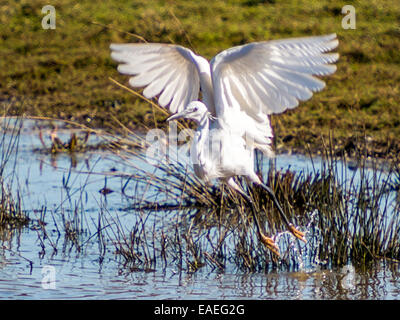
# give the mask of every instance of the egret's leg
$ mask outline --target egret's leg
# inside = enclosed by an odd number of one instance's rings
[[[272,199],[280,214],[282,218],[288,227],[289,231],[296,237],[302,241],[306,243],[307,242],[305,238],[304,239],[305,234],[302,232],[296,229],[294,225],[290,223],[278,201],[273,190],[262,182],[255,173],[254,176],[249,177],[252,182],[260,186],[265,190],[266,190],[269,195]]]
[[[263,230],[260,225],[256,215],[256,212],[254,204],[250,196],[247,195],[233,179],[234,178],[230,178],[227,180],[227,184],[232,188],[241,194],[247,201],[250,204],[253,216],[256,226],[260,240],[265,246],[275,254],[279,257],[279,249],[272,238],[266,236],[262,230]]]

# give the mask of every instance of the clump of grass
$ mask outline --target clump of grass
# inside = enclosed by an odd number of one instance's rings
[[[21,207],[21,201],[20,197],[15,198],[10,191],[6,186],[2,178],[0,178],[0,228],[12,229],[17,228],[28,225],[29,219],[23,211]]]
[[[72,154],[77,153],[81,153],[89,151],[104,150],[112,147],[116,148],[117,146],[114,142],[109,133],[100,129],[95,130],[88,127],[77,122],[73,121],[58,120],[49,118],[39,117],[31,117],[26,119],[32,119],[44,121],[48,121],[49,122],[48,126],[52,128],[49,132],[47,139],[51,144],[45,142],[45,138],[42,129],[40,129],[38,137],[42,145],[43,149],[34,149],[35,152],[50,153],[54,155],[62,153],[67,153]],[[70,130],[70,138],[63,142],[58,135],[58,126],[53,124],[54,120],[66,127]],[[99,141],[95,143],[89,141],[90,135],[95,135]]]
[[[18,151],[19,136],[22,124],[22,122],[18,119],[11,119],[1,118],[2,123],[0,129],[2,133],[0,140],[0,150],[1,154],[0,165],[0,228],[13,229],[28,225],[29,219],[23,211],[21,207],[21,199],[17,193],[16,198],[13,194],[11,188],[13,182],[14,174],[6,175],[6,166],[15,166],[16,157],[15,155]]]
[[[72,133],[68,142],[62,142],[60,138],[59,138],[55,135],[51,135],[52,144],[51,145],[51,152],[53,153],[66,152],[76,152],[84,150],[86,146],[87,142],[89,138],[89,132],[86,132],[84,137],[79,139],[78,138],[76,134],[77,133]],[[43,145],[45,146],[45,145],[42,139],[41,140]]]
[[[249,206],[238,194],[224,187],[208,187],[195,177],[189,166],[185,163],[159,162],[146,171],[134,162],[141,158],[144,162],[144,153],[137,152],[123,157],[125,165],[131,163],[135,173],[127,178],[122,190],[132,203],[129,209],[138,219],[135,227],[127,235],[119,228],[117,234],[117,250],[128,264],[150,268],[174,264],[180,268],[193,272],[205,266],[220,270],[233,267],[246,271],[258,271],[279,268],[292,270],[304,266],[336,267],[351,263],[364,266],[377,260],[400,261],[400,219],[396,213],[400,209],[399,202],[393,195],[393,181],[396,177],[396,170],[389,166],[382,168],[381,161],[367,160],[365,156],[351,161],[351,166],[345,155],[335,154],[333,147],[328,143],[321,158],[317,159],[310,155],[311,162],[319,161],[321,167],[306,171],[295,172],[289,169],[284,171],[276,170],[273,165],[265,169],[265,161],[257,161],[257,171],[275,192],[279,201],[290,220],[307,234],[308,245],[299,244],[288,232],[276,209],[263,189],[248,185],[244,179],[237,180],[250,195],[255,203],[261,225],[265,226],[266,233],[274,237],[280,248],[281,256],[279,259],[262,246],[258,240]],[[169,216],[158,226],[156,222],[168,212]],[[128,190],[132,190],[132,195],[128,195]]]

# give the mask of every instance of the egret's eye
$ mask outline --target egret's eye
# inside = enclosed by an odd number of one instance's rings
[[[198,107],[194,107],[193,110],[193,112],[197,112],[198,111]]]

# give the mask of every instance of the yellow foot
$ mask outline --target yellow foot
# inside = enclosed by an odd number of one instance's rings
[[[273,239],[266,236],[262,234],[260,234],[260,238],[262,243],[271,251],[276,255],[279,257],[280,256],[279,252],[279,248],[278,247],[275,243]]]
[[[298,230],[293,226],[295,225],[290,224],[289,227],[289,231],[296,237],[302,241],[306,243],[307,243],[306,239],[304,237],[305,235],[306,234]]]

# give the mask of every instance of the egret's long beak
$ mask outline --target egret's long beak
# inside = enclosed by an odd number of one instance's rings
[[[175,114],[166,119],[166,121],[168,121],[180,119],[185,117],[187,113],[187,110],[183,110],[182,112]]]

